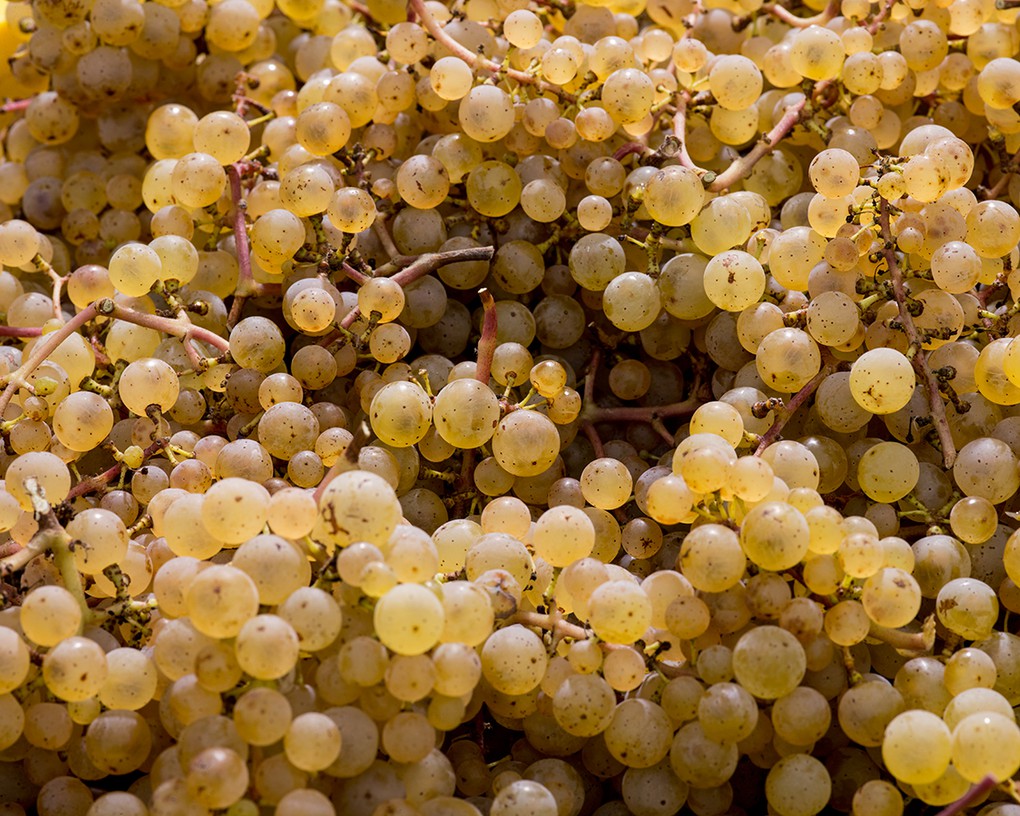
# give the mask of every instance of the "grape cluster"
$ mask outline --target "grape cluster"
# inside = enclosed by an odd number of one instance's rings
[[[1020,645],[1009,616],[1020,611],[1020,32],[1016,0],[238,0],[37,0],[2,3],[0,27],[0,536],[0,816],[738,816],[742,814],[898,816],[932,806],[993,816],[1018,816]]]

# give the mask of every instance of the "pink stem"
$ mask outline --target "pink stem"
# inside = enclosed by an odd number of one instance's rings
[[[795,15],[784,7],[776,3],[767,3],[762,6],[762,10],[793,27],[804,28],[814,25],[823,25],[832,19],[838,14],[840,5],[838,2],[830,2],[823,11],[810,17],[803,18]]]
[[[28,108],[34,99],[34,97],[17,100],[10,100],[1,106],[0,107],[0,113],[8,113],[19,112]]]
[[[945,405],[936,380],[923,349],[923,341],[906,306],[906,295],[902,274],[895,252],[895,243],[891,235],[889,205],[885,199],[880,199],[879,223],[882,242],[881,252],[887,263],[894,296],[899,308],[899,317],[910,348],[914,353],[911,360],[914,368],[924,385],[933,421],[941,444],[945,468],[952,468],[956,458],[956,451],[946,414]]]
[[[885,0],[883,6],[880,10],[866,27],[870,34],[875,34],[883,22],[889,15],[893,6],[895,5],[896,0]]]
[[[98,303],[113,304],[110,300],[95,302],[82,310],[59,329],[47,335],[34,346],[29,356],[17,370],[8,375],[6,385],[0,396],[0,417],[18,390],[25,385],[27,379],[36,369],[66,339],[90,320],[99,314]]]
[[[995,776],[987,775],[980,782],[972,786],[968,792],[958,800],[939,812],[936,816],[955,816],[971,805],[976,803],[996,786],[997,782]]]
[[[773,128],[754,145],[749,152],[735,161],[708,185],[707,189],[712,192],[720,192],[727,189],[750,174],[757,162],[772,151],[782,139],[786,137],[797,123],[801,121],[807,104],[807,97],[789,107]]]
[[[76,315],[60,328],[46,335],[40,335],[42,339],[33,347],[29,356],[17,370],[8,375],[6,385],[0,397],[0,416],[4,411],[18,390],[26,384],[27,379],[36,369],[62,342],[92,319],[102,316],[118,319],[179,337],[187,344],[191,340],[207,343],[224,353],[230,349],[227,340],[206,329],[192,325],[186,318],[170,318],[142,313],[115,303],[110,299],[104,299],[91,304]]]
[[[817,389],[821,383],[832,371],[824,365],[816,375],[785,403],[785,409],[781,412],[767,432],[763,435],[756,450],[754,455],[761,455],[779,436],[781,432],[795,411],[804,404]]]
[[[594,454],[596,458],[602,458],[605,453],[602,441],[597,431],[591,422],[584,422],[581,427],[592,446]]]
[[[345,261],[342,265],[342,269],[345,275],[360,286],[367,282],[371,278],[358,270]]]
[[[235,248],[239,271],[238,282],[227,323],[228,327],[233,327],[238,322],[245,301],[255,290],[251,265],[245,214],[246,208],[243,202],[240,173],[236,164],[227,165],[226,170],[230,185],[232,200],[234,207],[233,229],[235,240]]]
[[[101,312],[105,315],[141,326],[154,329],[180,338],[187,343],[191,340],[205,343],[212,346],[222,353],[229,351],[229,341],[211,331],[191,324],[186,315],[176,318],[171,318],[139,312],[129,308],[114,304],[111,310]]]
[[[11,337],[37,337],[42,335],[42,331],[41,327],[22,327],[0,326],[0,336]]]
[[[1007,188],[1011,178],[1016,171],[1013,170],[1003,171],[1002,175],[995,185],[985,191],[983,197],[984,200],[990,200],[997,199]]]
[[[616,161],[621,161],[628,156],[634,154],[644,154],[648,149],[646,145],[639,142],[628,142],[623,145],[614,152],[613,157]]]
[[[65,501],[70,501],[79,496],[85,495],[102,487],[117,478],[126,466],[118,461],[114,466],[96,475],[84,479],[70,489]],[[158,440],[147,447],[143,452],[143,458],[147,459],[166,446],[167,440]]]
[[[673,122],[674,135],[679,143],[677,158],[681,165],[701,174],[705,172],[690,157],[686,143],[686,124],[687,106],[690,97],[688,91],[681,91],[676,95],[675,112]]]
[[[605,422],[612,421],[635,422],[650,422],[655,419],[683,416],[693,413],[704,401],[697,397],[691,397],[686,400],[671,404],[654,406],[614,407],[604,407],[592,406],[583,411],[585,420],[589,422]]]
[[[420,256],[390,278],[404,287],[447,264],[460,262],[490,260],[495,251],[494,247],[474,247],[437,253],[427,253]],[[339,323],[341,330],[348,330],[362,316],[359,308],[355,306]],[[325,347],[335,342],[343,336],[343,331],[329,333],[318,344]],[[344,263],[344,272],[357,282],[362,284],[367,278],[360,280],[356,277],[362,275]],[[393,261],[385,267],[393,267]]]
[[[495,307],[495,301],[489,290],[484,288],[478,291],[483,307],[483,321],[480,340],[479,339],[475,379],[484,384],[489,384],[492,362],[497,342],[497,313]]]

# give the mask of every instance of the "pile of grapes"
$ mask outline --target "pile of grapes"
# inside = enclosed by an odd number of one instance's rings
[[[36,0],[0,4],[0,658],[0,816],[769,816],[948,814],[1019,816],[1020,652],[1020,406],[1020,0],[212,0]]]

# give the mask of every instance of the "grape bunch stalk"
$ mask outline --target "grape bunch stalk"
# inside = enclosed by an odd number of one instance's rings
[[[0,816],[914,816],[1020,816],[1020,633],[1020,1],[1002,0],[0,0],[0,686]]]

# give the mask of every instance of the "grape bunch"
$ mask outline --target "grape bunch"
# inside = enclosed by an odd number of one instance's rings
[[[0,676],[0,816],[747,816],[1020,814],[1020,638],[1011,619],[1020,606],[1020,0],[0,0]]]

